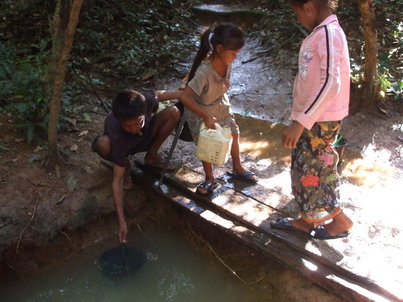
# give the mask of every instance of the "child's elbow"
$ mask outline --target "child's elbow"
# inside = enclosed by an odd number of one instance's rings
[[[330,88],[328,93],[333,96],[338,94],[340,92],[341,86],[341,81],[340,77],[336,76],[331,76],[330,79]]]

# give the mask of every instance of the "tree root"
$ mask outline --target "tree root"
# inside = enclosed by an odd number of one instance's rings
[[[33,213],[30,220],[28,222],[23,229],[19,237],[19,239],[17,243],[16,250],[16,254],[18,254],[19,250],[20,243],[24,234],[26,230],[35,218],[36,214],[37,207],[39,203],[39,197],[38,197],[35,204]]]

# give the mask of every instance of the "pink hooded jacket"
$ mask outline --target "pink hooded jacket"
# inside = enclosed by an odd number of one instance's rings
[[[337,121],[341,120],[348,115],[350,86],[350,72],[349,55],[346,37],[335,15],[331,15],[318,25],[314,30],[303,42],[299,54],[299,70],[294,83],[293,105],[290,119],[297,121],[307,129],[311,129],[315,122],[326,121]]]

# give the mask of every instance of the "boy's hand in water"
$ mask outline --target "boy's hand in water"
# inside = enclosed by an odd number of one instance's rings
[[[126,221],[121,221],[123,222],[119,222],[119,228],[118,232],[119,242],[123,244],[126,243],[127,243],[127,233],[128,233]]]
[[[209,115],[204,119],[204,123],[207,128],[212,129],[216,129],[215,123],[217,122],[216,118],[214,117],[215,116]]]
[[[293,121],[292,125],[286,128],[286,129],[283,133],[282,139],[283,145],[284,147],[292,149],[292,148],[296,148],[296,145],[304,129],[304,125],[303,127],[299,122],[295,121]]]

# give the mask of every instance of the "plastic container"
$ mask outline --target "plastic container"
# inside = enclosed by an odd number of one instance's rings
[[[216,165],[223,166],[228,160],[230,153],[232,141],[232,136],[231,131],[228,127],[222,128],[219,124],[215,123],[216,129],[209,129],[205,127],[204,122],[200,129],[197,146],[197,157],[201,160]]]

